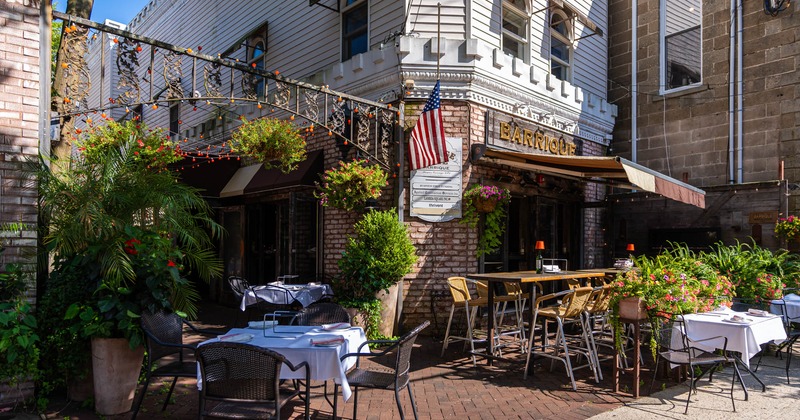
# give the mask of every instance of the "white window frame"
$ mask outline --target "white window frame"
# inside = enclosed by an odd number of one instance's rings
[[[508,55],[521,59],[524,63],[529,64],[530,62],[530,37],[531,29],[530,18],[527,10],[518,8],[512,1],[505,0],[502,2],[501,19],[501,51]],[[524,28],[525,32],[524,37],[521,37],[517,34],[505,28],[505,20],[506,12],[511,13],[524,22]],[[505,39],[506,35],[523,46],[523,50],[521,57],[505,52]]]
[[[572,79],[574,63],[574,36],[575,32],[574,23],[571,17],[565,10],[559,8],[555,8],[550,11],[548,23],[548,27],[550,38],[550,65],[547,72],[552,75],[552,65],[554,60],[563,66],[566,70],[563,80],[571,83]],[[562,59],[554,57],[552,53],[553,37],[565,44],[568,48],[568,56],[566,61]],[[552,28],[556,17],[562,18],[567,30],[567,37]]]
[[[659,93],[662,95],[695,88],[703,84],[703,47],[702,0],[660,0],[659,5]],[[682,7],[692,7],[691,12],[696,12],[698,16],[699,36],[698,54],[699,62],[699,77],[698,81],[684,85],[670,88],[668,85],[669,81],[667,77],[667,48],[666,41],[668,36],[667,31],[667,3],[675,4],[680,3]]]
[[[345,16],[354,10],[363,6],[366,10],[367,21],[365,31],[367,39],[367,43],[366,50],[363,52],[369,51],[369,44],[370,40],[369,36],[370,30],[370,9],[369,0],[341,0],[340,27],[341,27],[340,40],[340,47],[341,60],[342,62],[350,59],[357,55],[350,53],[349,57],[345,55],[345,45],[346,41],[345,36]]]

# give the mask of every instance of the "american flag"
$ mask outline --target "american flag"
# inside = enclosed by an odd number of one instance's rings
[[[426,103],[421,115],[412,132],[409,145],[410,167],[413,170],[419,169],[448,161],[442,117],[440,106],[440,80],[436,84]]]

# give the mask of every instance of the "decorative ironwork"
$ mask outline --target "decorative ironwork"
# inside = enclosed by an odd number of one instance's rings
[[[119,77],[117,88],[121,91],[116,99],[117,104],[130,105],[141,102],[141,88],[137,71],[139,67],[138,53],[142,50],[141,44],[131,39],[122,39],[116,38],[117,52],[116,65]]]
[[[203,65],[203,76],[204,74],[203,84],[207,97],[214,98],[222,98],[221,89],[222,85],[221,74],[221,67],[220,63],[214,62],[208,62]]]
[[[319,120],[320,108],[319,104],[319,100],[320,92],[318,91],[307,89],[303,89],[303,96],[305,100],[305,110],[303,115],[310,120],[315,121]]]
[[[358,148],[360,154],[391,170],[396,166],[391,161],[393,154],[392,143],[399,114],[385,104],[333,91],[328,88],[294,80],[260,68],[253,68],[236,60],[200,54],[201,47],[197,46],[197,52],[77,17],[54,11],[54,18],[69,21],[72,31],[65,40],[75,37],[74,46],[58,65],[69,67],[68,77],[73,81],[61,97],[69,99],[70,106],[61,106],[57,109],[63,118],[93,110],[86,106],[86,96],[89,91],[88,69],[85,61],[87,47],[86,34],[91,29],[118,39],[113,45],[116,50],[116,70],[118,74],[118,85],[109,96],[115,98],[93,111],[150,103],[155,100],[178,101],[188,100],[194,112],[200,109],[214,120],[217,116],[236,121],[239,111],[239,102],[268,106],[272,117],[302,117],[298,125],[310,124],[331,133],[341,146]],[[199,119],[202,125],[187,127],[184,131],[194,133],[182,142],[183,151],[194,161],[210,161],[234,157],[224,139],[234,127],[224,124],[222,132],[208,130],[209,119]],[[139,53],[147,47],[151,48],[147,66],[141,64]],[[163,78],[151,78],[160,65]],[[142,89],[149,89],[149,97],[143,100]],[[239,86],[234,85],[239,76]]]
[[[175,52],[168,52],[163,54],[164,59],[163,66],[163,76],[167,95],[167,99],[180,99],[185,98],[181,81],[182,79],[182,66],[181,59],[182,55]]]
[[[287,83],[276,79],[275,82],[276,90],[271,101],[275,106],[287,109],[289,106],[292,95],[291,92],[291,86]]]

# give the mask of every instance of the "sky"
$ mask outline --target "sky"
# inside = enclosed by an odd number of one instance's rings
[[[103,23],[107,18],[127,25],[132,19],[142,8],[148,4],[150,0],[94,0],[91,18],[93,22]],[[66,8],[67,0],[55,0],[56,5],[55,9],[63,12]]]

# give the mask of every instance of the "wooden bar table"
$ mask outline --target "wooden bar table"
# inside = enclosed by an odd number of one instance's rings
[[[597,271],[564,271],[548,273],[538,273],[535,271],[527,271],[505,272],[470,274],[466,277],[470,279],[485,281],[489,283],[488,292],[488,307],[491,312],[494,307],[494,283],[498,283],[515,282],[529,285],[531,299],[530,312],[532,321],[535,308],[536,292],[536,283],[555,281],[572,280],[586,280],[596,278],[604,278],[605,274],[602,269]],[[490,314],[487,321],[487,330],[489,343],[487,352],[476,352],[476,355],[486,357],[490,366],[494,359],[502,359],[494,354],[494,333],[495,335],[494,317]],[[533,334],[535,326],[530,324],[530,334]],[[532,347],[529,351],[533,351]]]

